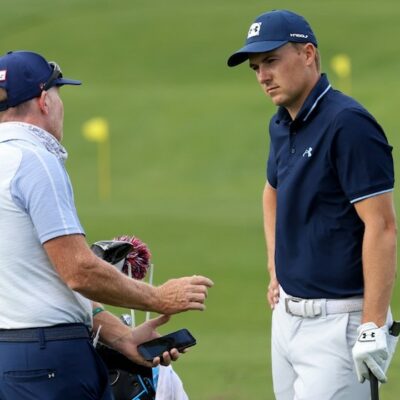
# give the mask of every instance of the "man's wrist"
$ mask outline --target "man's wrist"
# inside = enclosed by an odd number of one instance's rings
[[[360,334],[361,331],[371,329],[380,329],[386,332],[386,333],[388,332],[388,328],[386,324],[379,325],[373,321],[366,321],[368,322],[363,322],[362,324],[358,326],[357,330],[357,334]]]
[[[150,310],[162,314],[163,304],[162,290],[161,287],[150,286],[151,290],[150,301]]]
[[[124,328],[121,328],[121,332],[119,332],[119,335],[108,343],[110,347],[120,352],[124,352],[123,351],[126,347],[127,346],[131,345],[130,340],[130,339],[132,335],[132,330],[128,327],[124,325]]]
[[[98,314],[106,310],[102,307],[95,307],[97,308],[93,308],[92,312],[92,316],[93,318]]]

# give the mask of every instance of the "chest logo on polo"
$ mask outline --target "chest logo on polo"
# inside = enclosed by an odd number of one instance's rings
[[[304,151],[303,156],[304,158],[306,155],[309,159],[312,155],[312,149],[313,151],[312,147],[310,147]]]

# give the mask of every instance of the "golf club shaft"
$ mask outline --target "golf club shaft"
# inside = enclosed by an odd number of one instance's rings
[[[379,389],[378,380],[374,374],[370,371],[369,372],[370,387],[371,393],[371,400],[379,400]]]

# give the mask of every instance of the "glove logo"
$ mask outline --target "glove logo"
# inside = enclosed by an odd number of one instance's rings
[[[358,340],[361,342],[368,342],[375,341],[376,339],[376,334],[375,330],[369,331],[364,331],[360,336]]]

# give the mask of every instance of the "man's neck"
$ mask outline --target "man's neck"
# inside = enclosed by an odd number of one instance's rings
[[[292,120],[295,120],[296,117],[300,111],[311,92],[312,91],[322,75],[319,72],[313,76],[313,79],[310,79],[309,83],[297,101],[293,105],[289,107],[285,107],[289,114]]]

